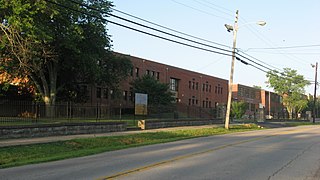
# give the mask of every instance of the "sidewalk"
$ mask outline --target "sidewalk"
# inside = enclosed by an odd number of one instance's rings
[[[0,139],[0,147],[14,146],[19,145],[26,145],[44,143],[63,141],[82,138],[92,138],[96,137],[115,136],[121,136],[125,135],[141,133],[154,132],[169,131],[185,129],[198,129],[205,128],[218,127],[219,125],[214,124],[216,125],[193,126],[176,127],[159,129],[141,130],[128,131],[118,132],[113,132],[97,134],[84,134],[76,135],[56,136],[43,137],[29,138],[9,139]]]

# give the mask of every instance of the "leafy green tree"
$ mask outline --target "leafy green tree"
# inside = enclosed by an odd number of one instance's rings
[[[309,81],[305,80],[303,76],[298,74],[296,70],[293,70],[289,68],[284,68],[284,72],[279,75],[277,71],[272,71],[267,74],[268,81],[269,87],[273,88],[275,92],[282,96],[284,106],[286,107],[289,114],[289,118],[292,119],[292,115],[294,112],[298,112],[302,110],[306,105],[307,104],[307,100],[303,95],[305,92],[304,87],[310,84]]]
[[[173,95],[169,90],[169,85],[160,82],[153,77],[149,76],[150,75],[146,75],[144,76],[136,79],[131,83],[133,87],[133,91],[136,93],[143,93],[148,94],[148,104],[153,105],[168,105],[172,103],[175,99],[174,100]]]
[[[239,119],[242,118],[242,117],[245,113],[248,107],[248,104],[246,102],[242,101],[234,101],[233,103],[232,101],[231,108],[231,117]]]
[[[314,107],[315,107],[316,117],[319,117],[320,116],[319,114],[320,110],[319,112],[320,106],[320,99],[319,95],[316,99],[316,101],[314,104],[314,99],[313,95],[309,94],[308,103],[306,108],[304,109],[307,111],[314,111]]]
[[[115,58],[110,51],[110,37],[107,33],[106,28],[106,22],[101,18],[106,18],[106,14],[101,12],[108,12],[112,5],[109,1],[95,0],[77,0],[77,2],[99,10],[97,11],[93,10],[70,1],[62,1],[56,0],[50,1],[66,6],[63,7],[45,0],[0,0],[0,70],[7,72],[13,77],[27,77],[47,106],[55,104],[58,92],[72,92],[77,88],[74,83],[93,84],[101,84],[116,88],[118,81],[128,74],[131,67],[130,62],[126,60]]]

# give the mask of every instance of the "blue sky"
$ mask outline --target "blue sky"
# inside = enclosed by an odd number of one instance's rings
[[[269,65],[282,69],[286,67],[297,70],[299,74],[304,75],[306,79],[314,81],[314,68],[311,67],[310,63],[320,62],[320,15],[319,17],[320,4],[320,0],[280,0],[259,1],[247,0],[232,1],[214,0],[163,0],[159,1],[141,0],[134,1],[116,0],[113,3],[117,9],[152,22],[201,38],[231,47],[233,39],[232,34],[226,31],[224,24],[229,24],[233,25],[235,17],[236,10],[239,10],[239,28],[237,40],[237,47],[248,54]],[[226,79],[229,80],[231,61],[231,57],[216,54],[195,49],[166,41],[135,32],[115,25],[108,24],[109,33],[113,42],[113,50],[122,53],[147,59]],[[266,81],[266,73],[236,61],[235,67],[234,82],[250,86],[257,85],[267,89],[265,81]],[[115,18],[109,17],[110,20],[145,30],[143,28],[127,23]],[[317,46],[281,49],[264,49],[269,48],[301,46],[306,45],[317,45]],[[262,20],[267,22],[267,26],[261,27],[251,22]],[[145,24],[145,23],[127,16],[114,12],[114,14]],[[313,93],[313,85],[306,88],[307,93]],[[165,35],[147,30],[146,31],[167,37],[169,37]],[[229,49],[226,46],[221,48]],[[210,44],[216,46],[221,47],[221,46]]]

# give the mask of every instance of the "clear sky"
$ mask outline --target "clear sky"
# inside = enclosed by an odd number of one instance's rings
[[[233,34],[227,32],[223,24],[228,24],[233,25],[235,17],[236,10],[239,10],[239,28],[236,47],[259,60],[253,60],[274,69],[291,68],[297,70],[299,74],[304,75],[307,80],[314,81],[315,69],[310,66],[320,61],[320,0],[271,0],[265,1],[243,0],[234,1],[218,0],[140,0],[133,1],[123,0],[113,0],[116,9],[158,24],[195,36],[224,45],[220,46],[205,42],[204,43],[230,50],[227,46],[232,47]],[[216,54],[209,52],[199,50],[162,40],[121,27],[112,24],[108,24],[109,33],[112,37],[113,50],[122,53],[206,74],[229,80],[230,69],[231,65],[231,57]],[[269,90],[266,86],[266,75],[265,73],[250,66],[247,66],[237,61],[235,65],[234,82],[249,86],[257,85],[265,89]],[[109,17],[110,20],[166,37],[168,36],[130,24],[115,18]],[[112,13],[147,25],[151,25],[116,12]],[[253,23],[262,19],[267,22],[266,26],[261,27]],[[306,88],[306,92],[313,94],[313,90],[314,84]],[[303,47],[289,48],[296,46],[309,46]]]

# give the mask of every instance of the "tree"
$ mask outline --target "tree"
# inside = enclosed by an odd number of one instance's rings
[[[107,17],[104,12],[109,12],[109,8],[113,5],[109,2],[100,0],[77,0],[77,2],[87,6],[81,6],[73,1],[56,1],[34,0],[0,0],[0,55],[1,69],[14,77],[27,77],[45,104],[49,106],[55,104],[58,92],[69,91],[75,91],[74,83],[89,84],[103,84],[111,87],[115,87],[119,80],[128,74],[130,69],[130,63],[122,59],[115,58],[110,51],[110,38],[106,31],[106,21],[102,19]],[[98,11],[87,8],[87,7],[94,7]],[[56,5],[61,3],[63,6]]]
[[[238,119],[242,118],[242,117],[245,113],[248,107],[248,104],[246,102],[242,101],[234,101],[233,103],[232,101],[231,110],[231,117],[234,118],[234,117]]]
[[[133,91],[136,93],[143,93],[148,94],[148,104],[153,105],[168,105],[172,103],[175,99],[174,100],[173,95],[169,90],[169,85],[167,84],[161,83],[153,77],[152,77],[148,75],[144,75],[143,77],[135,79],[132,83],[131,83],[133,87]]]
[[[305,92],[305,89],[304,91],[305,86],[309,85],[309,81],[305,80],[303,76],[298,74],[296,70],[293,70],[289,68],[284,68],[284,72],[279,75],[277,71],[270,71],[267,75],[269,87],[273,88],[275,92],[282,96],[284,106],[286,107],[289,114],[289,118],[292,119],[292,115],[294,112],[298,112],[302,110],[302,109],[307,103],[307,99],[302,97]]]
[[[263,88],[261,86],[253,85],[253,88],[261,90]]]

